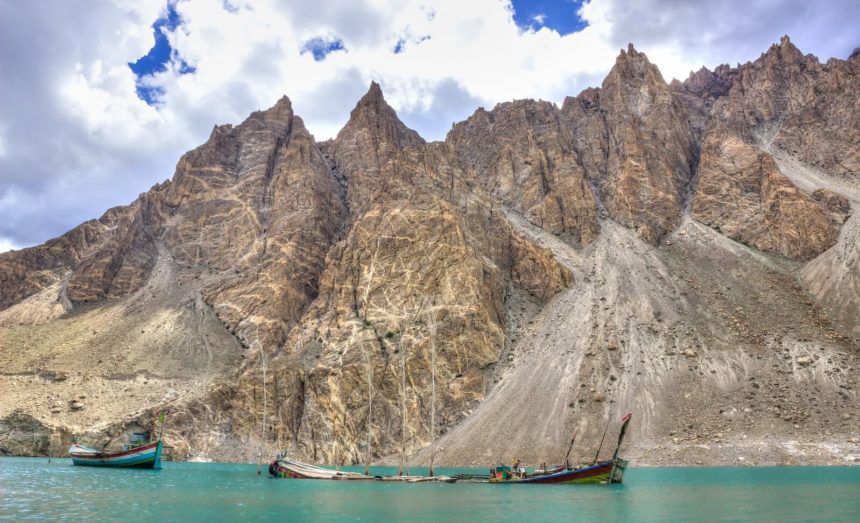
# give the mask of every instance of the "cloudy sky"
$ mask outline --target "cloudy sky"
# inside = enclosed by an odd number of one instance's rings
[[[666,79],[686,77],[690,70],[755,59],[784,33],[802,50],[821,58],[846,58],[860,43],[860,3],[856,0],[734,0],[712,1],[678,0],[253,0],[0,0],[0,252],[41,243],[116,205],[126,204],[155,183],[170,178],[180,154],[204,142],[214,124],[239,123],[252,111],[270,106],[285,93],[317,139],[331,138],[345,122],[353,105],[375,79],[404,121],[428,139],[442,139],[452,123],[468,116],[478,107],[518,98],[539,98],[556,102],[601,82],[621,48],[632,42],[660,67]]]

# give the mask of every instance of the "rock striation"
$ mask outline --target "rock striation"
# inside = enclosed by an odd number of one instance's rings
[[[584,127],[578,129],[583,136],[584,146],[593,149],[589,156],[599,163],[600,152],[604,152],[605,162],[597,164],[596,173],[602,200],[611,218],[636,230],[639,236],[650,243],[655,243],[680,224],[685,194],[693,173],[696,146],[688,119],[679,101],[674,97],[656,66],[650,63],[644,53],[637,52],[631,44],[626,52],[622,51],[600,90],[590,93],[580,104],[566,100],[564,106],[573,112],[573,120],[584,120]],[[605,145],[590,138],[592,134],[606,136]],[[583,119],[577,112],[591,107]],[[603,132],[593,128],[602,122]]]
[[[720,130],[712,130],[707,133],[702,146],[698,177],[698,186],[692,202],[692,216],[735,240],[764,251],[778,252],[789,258],[806,261],[814,258],[836,243],[840,228],[849,213],[848,199],[821,189],[812,194],[803,193],[781,172],[770,154],[757,150],[737,136]]]
[[[555,461],[578,426],[584,440],[599,438],[605,420],[624,409],[638,412],[631,432],[635,455],[646,463],[685,462],[713,441],[748,456],[759,443],[767,447],[761,463],[833,462],[826,448],[797,459],[792,441],[822,442],[838,450],[860,415],[855,371],[859,364],[857,205],[860,201],[857,95],[859,58],[820,60],[797,50],[786,37],[752,63],[695,72],[684,82],[666,83],[656,66],[632,46],[622,50],[603,84],[566,99],[560,107],[545,101],[519,100],[477,110],[439,142],[427,142],[402,122],[374,81],[336,138],[317,144],[286,97],[235,126],[215,126],[207,142],[182,156],[172,179],[41,246],[0,254],[0,381],[5,394],[0,409],[0,453],[46,453],[46,440],[84,437],[102,445],[153,422],[159,409],[169,409],[167,435],[177,458],[248,459],[277,448],[316,462],[354,463],[406,453],[426,463],[428,442],[438,440],[438,463],[483,465],[516,456],[535,461]],[[707,463],[725,463],[735,456],[717,451],[706,456]],[[435,400],[436,434],[428,424]]]

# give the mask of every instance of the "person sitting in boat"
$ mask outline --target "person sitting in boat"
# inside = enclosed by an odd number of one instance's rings
[[[525,467],[521,465],[523,464],[522,463],[520,459],[516,459],[516,460],[512,468],[514,473],[519,477],[523,477],[525,475],[526,471]]]

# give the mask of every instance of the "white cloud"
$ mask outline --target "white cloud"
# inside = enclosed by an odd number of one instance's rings
[[[15,250],[19,248],[17,245],[7,238],[0,237],[0,253],[6,252],[11,250]]]
[[[327,8],[311,9],[303,3],[256,2],[238,7],[235,13],[222,9],[217,0],[197,0],[176,5],[184,23],[171,37],[171,42],[183,59],[197,69],[195,75],[177,75],[168,71],[156,77],[166,92],[163,113],[179,110],[196,114],[202,111],[212,120],[236,121],[253,109],[266,106],[286,92],[318,138],[331,137],[345,121],[358,93],[363,92],[372,79],[381,82],[389,102],[408,120],[410,115],[423,116],[432,107],[439,107],[436,91],[453,83],[475,101],[488,105],[513,98],[536,97],[560,101],[566,94],[575,94],[609,69],[617,50],[605,41],[609,30],[606,20],[595,18],[584,32],[563,37],[551,29],[523,32],[516,26],[505,3],[494,0],[450,1],[407,1],[327,2]],[[342,38],[347,52],[335,52],[320,62],[300,52],[304,42],[315,37]],[[442,127],[418,129],[430,138],[443,138],[448,124]],[[392,52],[399,40],[404,42],[401,54]],[[458,115],[465,117],[474,107]],[[374,30],[357,30],[356,25]]]
[[[591,6],[600,9],[613,27],[609,39],[617,48],[633,41],[638,49],[646,51],[650,60],[658,65],[667,81],[672,78],[685,79],[690,71],[706,66],[711,69],[722,63],[736,64],[755,59],[787,33],[795,45],[805,53],[813,53],[824,61],[831,57],[845,58],[860,42],[857,22],[860,18],[860,3],[855,0],[833,0],[826,2],[812,2],[805,0],[762,1],[728,0],[702,2],[697,0],[638,0],[634,2],[619,0],[592,1]]]
[[[41,242],[103,212],[110,206],[127,203],[154,183],[169,178],[181,153],[203,142],[214,124],[239,122],[252,111],[270,106],[285,93],[319,140],[334,136],[371,80],[377,80],[404,121],[432,140],[442,138],[452,122],[468,116],[475,108],[517,98],[541,98],[557,102],[589,86],[598,85],[612,65],[619,49],[631,40],[659,66],[667,80],[702,66],[753,59],[786,32],[804,51],[844,57],[859,43],[854,21],[860,17],[857,1],[829,2],[824,10],[802,0],[779,3],[732,0],[727,2],[591,0],[579,12],[589,26],[565,37],[546,27],[523,31],[513,22],[510,3],[500,0],[293,0],[178,0],[175,5],[182,21],[168,36],[178,58],[195,68],[194,74],[180,74],[179,61],[145,81],[164,92],[157,109],[137,98],[134,76],[127,64],[146,54],[153,44],[151,24],[166,13],[166,0],[127,0],[76,2],[55,1],[49,6],[27,2],[0,2],[0,238],[22,245]],[[301,50],[306,41],[318,37],[342,40],[346,51],[333,52],[320,62]]]

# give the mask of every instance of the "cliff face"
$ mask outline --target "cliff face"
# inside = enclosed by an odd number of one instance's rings
[[[787,257],[804,261],[814,258],[836,243],[840,228],[849,211],[848,199],[821,189],[811,195],[801,191],[781,172],[770,154],[757,150],[737,136],[715,129],[706,133],[702,147],[697,190],[692,203],[692,216],[703,223],[710,225],[731,238],[761,250],[781,253]]]
[[[688,120],[680,104],[671,94],[658,69],[631,46],[626,53],[622,52],[606,79],[597,97],[598,110],[606,127],[607,144],[599,149],[607,154],[605,164],[597,169],[602,198],[611,217],[622,224],[635,229],[640,237],[653,244],[679,225],[686,190],[692,176],[696,148]],[[595,141],[585,136],[586,146],[595,147]]]
[[[172,180],[42,246],[0,255],[0,383],[9,393],[0,408],[0,420],[10,427],[0,447],[28,453],[22,433],[41,434],[31,452],[45,452],[44,433],[81,434],[105,444],[132,428],[149,426],[157,409],[168,408],[167,435],[178,456],[239,460],[256,454],[260,444],[315,461],[352,463],[365,459],[368,429],[375,459],[405,450],[426,462],[434,369],[438,463],[483,464],[516,456],[533,461],[555,460],[578,425],[585,440],[600,436],[603,420],[623,410],[636,410],[631,436],[636,457],[656,464],[669,448],[679,463],[709,442],[747,454],[768,435],[781,434],[760,453],[764,462],[828,462],[836,458],[816,446],[791,455],[784,440],[826,440],[838,450],[860,416],[854,369],[860,364],[857,277],[858,127],[858,58],[821,62],[798,51],[786,38],[753,63],[700,71],[670,86],[644,54],[631,47],[621,53],[603,85],[555,104],[522,99],[477,112],[453,128],[444,142],[427,143],[399,120],[374,82],[334,140],[316,144],[286,97],[237,126],[216,126],[207,143],[181,157]],[[727,463],[733,450],[703,456],[708,463]]]
[[[505,205],[525,215],[531,222],[579,245],[587,245],[599,234],[598,209],[593,192],[573,143],[573,130],[552,103],[523,100],[499,105],[490,112],[480,109],[467,120],[456,125],[447,138],[460,164],[466,168],[476,183]]]

